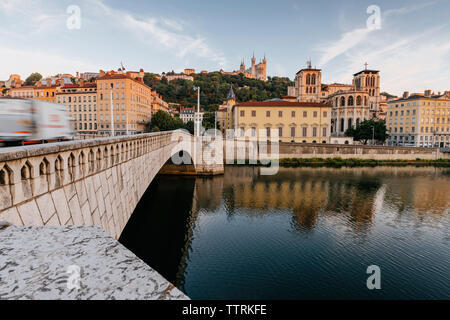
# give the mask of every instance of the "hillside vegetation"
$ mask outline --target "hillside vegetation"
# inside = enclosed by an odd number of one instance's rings
[[[261,101],[274,98],[280,98],[287,94],[287,87],[294,84],[288,78],[276,77],[269,77],[267,82],[259,80],[245,78],[241,75],[237,76],[223,75],[218,72],[214,72],[205,75],[195,74],[193,82],[180,79],[169,82],[164,78],[158,80],[155,74],[147,73],[144,77],[144,82],[158,92],[166,102],[177,103],[184,107],[189,107],[196,106],[197,102],[197,93],[193,88],[199,85],[201,89],[201,107],[208,111],[214,111],[225,101],[229,91],[230,84],[232,84],[238,102],[251,101],[249,100]]]

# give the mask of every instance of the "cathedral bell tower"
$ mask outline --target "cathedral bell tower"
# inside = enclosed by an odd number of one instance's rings
[[[296,74],[295,85],[295,95],[298,101],[303,102],[320,102],[321,86],[321,70],[312,67],[310,59],[307,63],[306,68],[302,69]]]

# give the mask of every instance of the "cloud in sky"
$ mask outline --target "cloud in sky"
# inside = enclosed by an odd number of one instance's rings
[[[227,61],[224,55],[210,45],[205,37],[195,35],[195,32],[188,30],[181,20],[168,17],[154,17],[134,14],[130,12],[111,7],[101,0],[82,0],[77,3],[81,8],[82,26],[81,32],[86,32],[84,28],[88,25],[91,30],[119,30],[121,38],[135,39],[150,52],[159,51],[177,58],[186,58],[190,56],[207,60],[219,67],[225,66]],[[65,5],[58,1],[47,1],[37,0],[32,2],[24,0],[0,0],[0,20],[0,35],[7,37],[11,41],[3,41],[2,46],[10,52],[15,50],[21,53],[21,57],[29,61],[36,61],[33,50],[26,50],[26,45],[30,39],[36,40],[40,35],[44,38],[43,42],[49,42],[48,50],[51,56],[59,57],[58,61],[65,61],[78,60],[78,53],[68,49],[72,44],[70,30],[65,27],[68,16]],[[16,58],[9,64],[2,68],[0,78],[6,78],[7,74],[14,73],[20,63]],[[39,66],[46,70],[55,70],[54,66],[44,63],[50,59],[39,60]],[[84,65],[92,65],[100,61],[91,55],[91,61]],[[99,64],[94,70],[99,69]],[[79,50],[84,50],[80,46]],[[28,56],[24,55],[28,52]]]
[[[382,30],[370,30],[366,28],[367,13],[363,5],[353,5],[353,1],[323,8],[319,2],[305,3],[291,0],[278,3],[271,2],[271,8],[260,9],[257,20],[246,12],[253,6],[243,2],[240,12],[233,12],[214,2],[203,3],[199,0],[189,3],[182,0],[174,0],[169,3],[156,1],[152,5],[145,1],[129,3],[110,0],[0,0],[0,34],[1,42],[0,79],[5,79],[12,73],[19,73],[24,77],[35,70],[45,74],[116,68],[122,59],[127,68],[143,68],[148,71],[159,72],[171,70],[180,71],[189,66],[204,70],[237,70],[243,52],[266,51],[268,58],[268,75],[294,77],[302,58],[311,57],[323,70],[323,82],[351,82],[352,73],[362,70],[364,62],[381,71],[383,89],[397,94],[403,90],[420,91],[423,86],[438,90],[450,89],[441,86],[449,86],[450,58],[448,48],[450,41],[449,23],[443,14],[449,8],[447,0],[437,0],[413,4],[395,9],[395,3],[382,0],[378,1],[382,7]],[[70,30],[66,29],[67,5],[77,4],[81,7],[82,25],[81,30]],[[335,25],[340,26],[341,32],[334,32]],[[433,20],[432,16],[440,13],[440,18]],[[362,19],[355,26],[355,20],[358,16]],[[392,9],[384,10],[383,5]],[[229,19],[231,13],[234,20]]]
[[[190,35],[185,29],[182,23],[178,21],[164,17],[158,18],[152,17],[140,18],[126,11],[115,9],[106,5],[102,0],[87,0],[91,7],[96,7],[101,10],[97,13],[106,12],[109,19],[111,19],[116,23],[122,24],[124,28],[128,29],[132,35],[140,35],[140,40],[149,45],[158,44],[172,50],[176,56],[182,58],[186,55],[193,55],[201,58],[205,58],[213,61],[217,63],[219,67],[223,67],[227,61],[223,54],[212,48],[204,37]]]
[[[450,43],[450,35],[443,32],[446,27],[445,25],[429,27],[419,34],[401,33],[401,28],[395,27],[395,21],[398,16],[405,15],[433,5],[436,2],[429,2],[402,8],[387,10],[382,15],[382,28],[378,30],[370,30],[366,28],[358,28],[341,34],[339,39],[320,44],[316,49],[319,55],[320,67],[326,69],[327,77],[330,82],[351,82],[352,74],[362,69],[364,63],[368,62],[371,67],[381,71],[382,83],[382,88],[398,95],[405,90],[420,92],[427,88],[444,91],[449,89],[444,86],[450,86],[448,82]],[[442,79],[437,79],[436,74],[448,74]],[[442,81],[447,77],[447,82]]]

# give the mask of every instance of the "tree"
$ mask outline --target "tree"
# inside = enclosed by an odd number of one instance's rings
[[[38,81],[42,79],[42,75],[39,73],[32,73],[31,75],[27,77],[25,81],[25,85],[33,85]]]
[[[389,136],[387,133],[387,129],[384,121],[377,121],[370,119],[371,120],[366,120],[360,123],[356,128],[352,126],[352,127],[346,130],[345,135],[349,137],[353,137],[354,141],[359,141],[366,145],[368,141],[373,138],[377,141],[383,143],[387,140]]]
[[[215,112],[206,112],[203,117],[202,125],[205,129],[206,130],[215,128]]]
[[[287,94],[287,87],[294,84],[289,78],[277,77],[272,77],[265,82],[260,80],[246,78],[242,74],[238,75],[223,75],[218,72],[214,72],[207,74],[193,74],[194,81],[188,81],[183,79],[179,79],[168,82],[166,78],[159,79],[159,76],[151,73],[146,73],[143,80],[145,84],[151,87],[159,93],[166,102],[180,104],[184,107],[197,107],[197,92],[192,89],[198,85],[201,89],[201,107],[207,111],[217,110],[218,106],[226,100],[231,83],[235,92],[237,101],[239,102],[253,100],[260,101],[275,98],[280,98]]]
[[[160,110],[159,110],[152,116],[151,121],[148,125],[149,132],[167,131],[179,129],[183,129],[186,127],[182,120],[178,118],[172,118],[172,116],[168,113],[164,111]]]

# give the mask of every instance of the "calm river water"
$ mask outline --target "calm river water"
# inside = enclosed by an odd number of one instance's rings
[[[363,168],[280,168],[279,174],[272,176],[260,176],[259,168],[227,166],[224,176],[209,178],[158,176],[151,185],[131,218],[120,239],[124,245],[193,299],[450,299],[450,170],[437,168],[389,167]],[[367,290],[366,281],[369,276],[366,271],[371,264],[381,268],[381,290]]]

